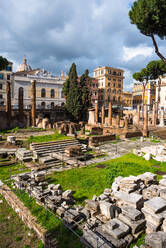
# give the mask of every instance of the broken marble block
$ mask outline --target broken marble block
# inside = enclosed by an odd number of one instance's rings
[[[155,197],[149,200],[144,203],[144,208],[147,208],[145,209],[153,214],[156,213],[159,213],[165,210],[166,210],[166,201],[164,200],[160,197]]]
[[[86,206],[85,206],[91,213],[92,216],[94,214],[97,213],[95,214],[99,213],[99,203],[97,201],[91,200],[86,200],[85,203],[86,201]]]
[[[146,234],[145,241],[146,246],[150,247],[151,248],[165,248],[166,246],[166,233],[164,232],[160,232],[160,231],[158,232],[154,232],[147,235]]]
[[[146,173],[136,176],[139,178],[143,181],[146,186],[150,186],[152,184],[157,184],[157,175],[154,174],[150,172],[144,172]]]
[[[119,205],[121,206],[125,204],[138,209],[141,209],[143,205],[143,197],[141,195],[134,193],[129,194],[121,191],[119,191],[114,194],[114,197],[117,201],[117,206],[119,201]]]
[[[100,211],[102,215],[103,215],[108,219],[113,219],[115,216],[115,208],[114,204],[108,202],[102,201],[100,202],[99,203]]]

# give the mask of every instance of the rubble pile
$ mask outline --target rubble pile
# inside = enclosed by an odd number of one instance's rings
[[[157,161],[164,162],[166,162],[166,145],[164,144],[160,145],[154,145],[146,147],[141,148],[140,150],[134,149],[133,152],[135,155],[142,156],[147,160],[151,160],[149,159],[153,158]]]
[[[147,235],[145,243],[141,248],[150,248],[165,247],[166,217],[166,178],[164,175],[163,179],[158,182],[155,174],[148,172],[138,176],[120,177],[116,178],[111,188],[106,188],[102,194],[98,196],[94,195],[92,200],[85,200],[85,207],[74,205],[73,192],[70,190],[63,191],[60,185],[48,184],[45,180],[45,172],[33,172],[15,176],[14,183],[17,188],[21,188],[27,191],[29,195],[33,196],[39,204],[41,204],[55,212],[72,228],[79,226],[83,231],[83,237],[92,247],[96,248],[101,246],[105,248],[114,247],[121,248],[126,247],[130,247],[130,244],[138,239],[142,233],[146,233]],[[154,240],[150,240],[149,235],[154,235]]]
[[[33,160],[33,152],[29,150],[28,150],[25,148],[18,148],[15,154],[16,158],[19,160],[23,162],[28,162]]]

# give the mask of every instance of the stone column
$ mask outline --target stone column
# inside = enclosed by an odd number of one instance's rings
[[[103,104],[101,111],[101,124],[104,125],[105,123],[105,108]]]
[[[127,131],[128,129],[128,120],[127,116],[125,116],[124,123],[124,130]]]
[[[153,103],[153,107],[152,120],[152,125],[155,126],[156,126],[156,105],[157,104]]]
[[[143,136],[146,136],[147,138],[148,134],[148,110],[147,105],[144,105],[144,123],[143,132]]]
[[[162,111],[160,115],[160,122],[159,126],[163,127],[164,125],[164,111]]]
[[[6,84],[6,110],[8,119],[10,122],[11,116],[11,91],[10,82],[7,81]]]
[[[138,105],[137,108],[137,125],[139,125],[140,117],[140,105]]]
[[[116,125],[118,129],[120,125],[120,116],[119,113],[116,117]]]
[[[31,83],[31,112],[32,126],[35,126],[36,124],[36,80],[32,80]]]
[[[19,94],[18,98],[19,102],[18,101],[19,109],[19,117],[20,121],[22,121],[24,116],[24,111],[23,113],[24,107],[23,97],[24,91],[22,87],[20,88],[19,89]]]
[[[98,103],[96,103],[95,106],[95,122],[97,125],[98,121]]]
[[[109,108],[108,112],[109,110],[108,115],[108,125],[111,126],[112,126],[112,104],[113,103],[109,102]]]

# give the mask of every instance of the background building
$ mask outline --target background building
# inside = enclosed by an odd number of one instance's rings
[[[19,90],[23,88],[24,100],[24,108],[28,108],[27,109],[31,107],[30,98],[31,100],[31,93],[30,88],[31,84],[31,80],[36,80],[36,108],[38,109],[42,108],[42,109],[46,108],[48,109],[53,108],[56,106],[61,106],[64,104],[65,100],[62,91],[63,84],[65,80],[63,73],[62,75],[63,79],[60,77],[53,76],[53,75],[45,70],[41,70],[40,68],[33,70],[32,69],[27,63],[27,61],[24,56],[22,64],[19,67],[17,72],[13,74],[12,87],[12,104],[14,108],[18,108],[18,102]]]
[[[143,85],[140,83],[135,83],[133,89],[133,108],[136,109],[138,104],[139,105],[145,104],[149,105],[150,109],[152,109],[152,106],[155,101],[156,95],[156,81],[154,80],[149,80],[147,84],[146,83],[144,98],[143,100]]]
[[[103,67],[98,67],[98,68],[94,70],[94,74],[93,75],[98,81],[98,89],[99,87],[98,96],[99,106],[102,106],[104,103],[107,108],[109,102],[111,101],[114,105],[116,105],[120,106],[122,103],[123,82],[124,76],[124,71],[120,69],[105,66]]]
[[[158,103],[158,110],[161,111],[166,111],[166,75],[162,75],[164,76],[160,76],[159,79],[155,80],[157,81],[156,86],[156,103]]]
[[[122,103],[123,107],[132,107],[132,92],[123,91],[122,99]]]
[[[10,61],[6,69],[7,70],[4,70],[0,71],[0,106],[2,106],[6,105],[6,81],[9,81],[11,84],[13,77],[12,78],[13,63],[11,62]]]

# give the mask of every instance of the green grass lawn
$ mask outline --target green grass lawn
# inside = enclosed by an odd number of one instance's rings
[[[28,143],[29,143],[36,142],[34,143],[42,142],[46,142],[60,140],[72,139],[72,137],[69,137],[58,133],[58,131],[55,131],[55,133],[51,135],[36,136],[32,136],[27,139]]]
[[[43,246],[41,242],[37,237],[34,232],[28,229],[17,215],[14,210],[10,207],[4,198],[0,195],[0,200],[2,201],[0,204],[0,247],[5,248],[5,247],[14,248],[42,248]],[[31,234],[30,235],[30,236],[27,235]]]
[[[4,183],[4,181],[10,179],[10,175],[13,175],[21,173],[31,171],[25,167],[26,166],[19,164],[21,163],[16,163],[16,164],[8,166],[4,166],[0,167],[0,181],[1,179]]]
[[[79,240],[72,232],[65,228],[65,226],[56,218],[54,214],[50,212],[46,212],[45,208],[41,206],[39,206],[33,198],[28,196],[28,194],[23,191],[16,191],[16,194],[24,204],[31,212],[33,216],[36,216],[39,223],[48,231],[58,240],[58,248],[83,248]]]
[[[166,172],[166,163],[161,163],[154,160],[147,161],[143,158],[132,154],[128,154],[119,158],[110,160],[108,161],[82,168],[74,169],[66,171],[60,172],[55,172],[51,175],[47,177],[50,183],[61,184],[64,190],[70,189],[74,191],[74,198],[76,199],[77,203],[82,204],[85,199],[91,199],[94,194],[99,195],[103,192],[105,188],[110,188],[115,178],[119,176],[123,176],[123,177],[131,175],[138,175],[148,171],[155,173],[157,171],[162,171]]]

